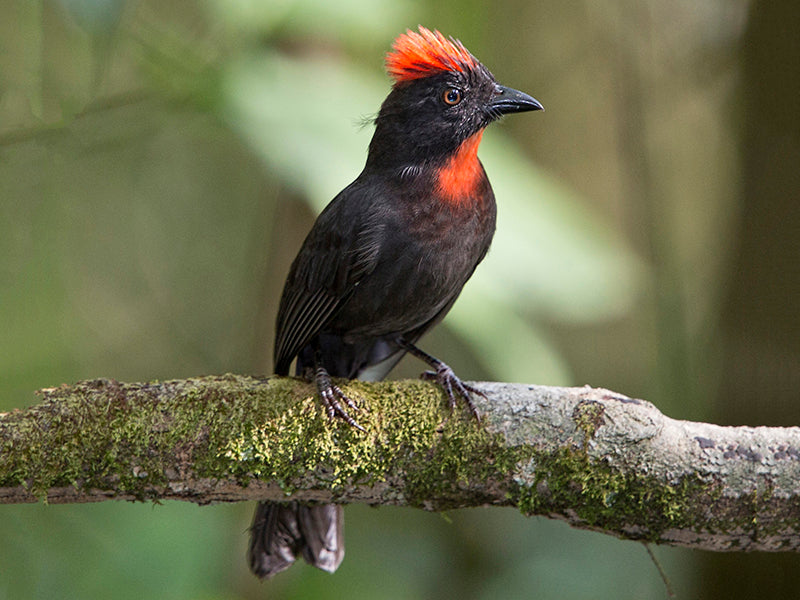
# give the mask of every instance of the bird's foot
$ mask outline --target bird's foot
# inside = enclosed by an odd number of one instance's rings
[[[361,431],[365,431],[348,413],[342,405],[343,403],[352,410],[359,410],[357,404],[351,399],[336,385],[332,381],[327,371],[321,367],[317,367],[314,378],[322,402],[327,415],[331,420],[338,417],[345,421],[347,424]]]
[[[434,381],[442,387],[447,395],[451,412],[457,404],[456,395],[462,399],[479,424],[481,419],[476,407],[472,401],[471,394],[475,394],[488,399],[485,393],[471,385],[462,382],[448,365],[417,347],[401,336],[397,342],[399,346],[429,365],[433,370],[422,373],[421,378],[425,380]]]
[[[449,404],[451,411],[455,408],[457,403],[456,396],[461,398],[479,424],[481,419],[476,407],[472,401],[471,394],[476,394],[484,398],[488,397],[480,390],[460,380],[460,379],[448,365],[436,359],[432,359],[436,361],[430,364],[436,371],[427,371],[422,373],[421,378],[426,380],[433,381],[440,385],[444,390],[448,398]]]

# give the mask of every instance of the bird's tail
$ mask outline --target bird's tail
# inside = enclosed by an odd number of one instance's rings
[[[301,555],[309,564],[329,572],[335,572],[344,557],[344,524],[342,506],[333,504],[317,505],[306,505],[295,502],[283,503],[259,502],[250,529],[251,536],[248,557],[251,570],[260,578],[268,578],[288,568]]]

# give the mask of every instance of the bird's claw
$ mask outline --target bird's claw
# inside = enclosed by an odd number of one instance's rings
[[[456,395],[462,399],[478,423],[480,423],[481,419],[477,409],[473,402],[470,394],[476,394],[484,398],[488,398],[485,393],[471,385],[464,383],[460,379],[448,365],[440,361],[436,366],[436,371],[424,371],[421,376],[422,379],[435,382],[443,388],[447,396],[451,411],[455,409],[457,402]]]
[[[333,384],[327,372],[323,369],[318,369],[315,377],[317,388],[328,418],[332,420],[337,417],[343,420],[349,425],[361,431],[366,431],[348,413],[342,405],[342,403],[346,404],[351,410],[359,410],[358,405],[343,392],[337,385]]]

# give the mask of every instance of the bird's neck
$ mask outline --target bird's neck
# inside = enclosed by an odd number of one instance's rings
[[[444,164],[434,167],[434,174],[437,190],[441,198],[452,204],[461,204],[474,197],[485,177],[485,173],[481,164],[477,157],[477,152],[483,133],[483,129],[468,138],[445,160]]]
[[[392,122],[380,121],[371,143],[364,174],[375,174],[383,177],[398,178],[398,184],[452,208],[464,207],[483,200],[489,186],[484,169],[476,155],[483,135],[483,129],[476,132],[449,151],[442,149],[441,144],[431,143],[426,145],[405,143],[393,135]]]
[[[459,208],[483,199],[488,183],[484,169],[476,154],[483,134],[482,130],[467,138],[449,154],[422,158],[409,156],[406,160],[396,161],[397,156],[386,153],[370,152],[364,173],[390,173],[392,177],[398,177],[402,185],[432,200],[437,200],[444,206]],[[376,147],[384,147],[380,144]]]

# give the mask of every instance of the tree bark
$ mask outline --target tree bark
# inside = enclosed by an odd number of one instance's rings
[[[474,398],[483,419],[480,425],[463,409],[450,413],[438,387],[421,381],[371,383],[342,381],[342,388],[362,405],[354,415],[366,432],[327,419],[314,398],[314,386],[297,379],[224,376],[162,382],[125,384],[110,380],[96,380],[40,391],[45,400],[37,406],[0,415],[0,503],[166,499],[187,500],[201,504],[261,499],[407,505],[433,510],[491,504],[518,507],[523,513],[562,519],[577,527],[598,530],[623,538],[723,551],[796,551],[800,546],[800,427],[724,427],[667,418],[650,403],[601,389],[552,387],[499,383],[476,383],[489,398]]]

